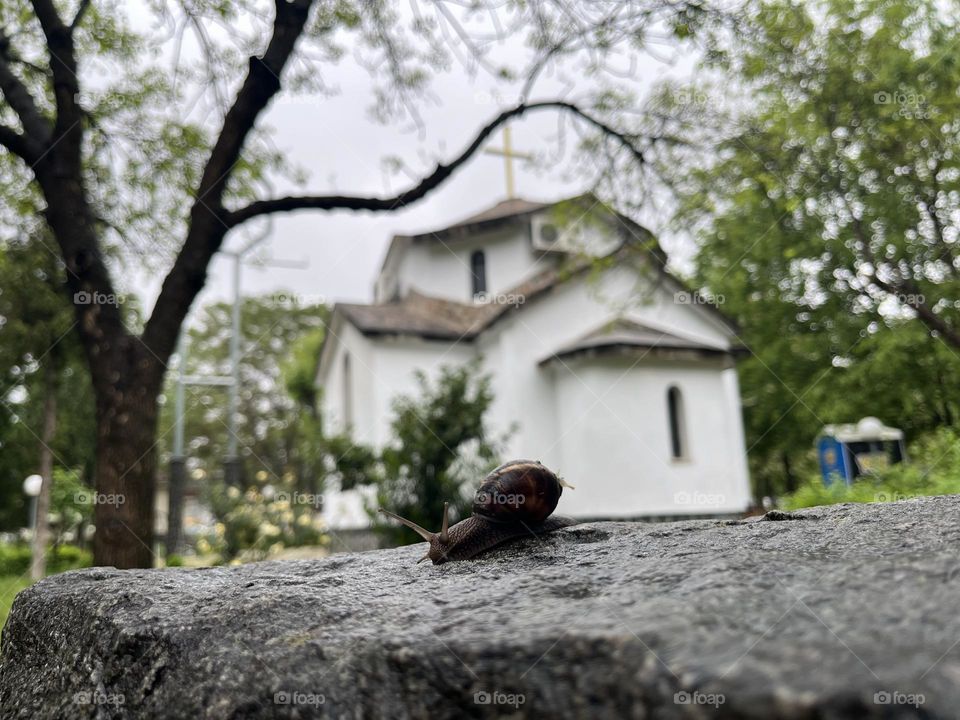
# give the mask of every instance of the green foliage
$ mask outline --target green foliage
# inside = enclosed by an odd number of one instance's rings
[[[90,553],[77,547],[69,545],[55,545],[49,549],[47,557],[47,574],[53,574],[79,568],[90,566],[92,559]],[[0,544],[0,576],[10,575],[17,576],[26,574],[30,569],[31,551],[30,546],[25,544]]]
[[[690,93],[707,119],[697,127],[719,130],[710,139],[719,146],[693,169],[678,163],[672,175],[682,200],[677,222],[698,235],[695,283],[726,300],[721,309],[736,320],[751,356],[739,364],[751,470],[759,496],[789,490],[812,469],[811,443],[823,424],[874,415],[917,436],[958,419],[960,354],[948,331],[960,327],[960,259],[955,249],[956,223],[952,210],[960,183],[953,159],[960,153],[960,121],[956,113],[960,65],[950,48],[957,34],[950,17],[925,0],[788,2],[755,3],[743,29],[710,56],[711,70],[720,72],[723,97],[698,88]]]
[[[325,336],[325,329],[314,329],[306,332],[293,344],[289,358],[283,367],[282,373],[285,380],[286,389],[290,396],[303,407],[312,410],[316,409],[318,403],[316,379],[320,352]],[[325,314],[324,322],[328,319]]]
[[[39,441],[44,400],[48,392],[55,393],[57,408],[57,430],[51,447],[57,462],[67,463],[88,477],[92,472],[95,440],[93,398],[87,369],[75,335],[73,309],[62,288],[64,270],[49,249],[51,241],[47,236],[37,235],[0,242],[0,530],[12,531],[26,525],[28,509],[22,486],[23,479],[39,470],[41,447]]]
[[[262,559],[284,548],[326,544],[327,540],[318,513],[322,499],[320,495],[299,491],[294,484],[292,475],[288,475],[281,483],[266,483],[266,477],[243,492],[234,487],[216,486],[211,494],[211,506],[218,520],[212,535],[198,541],[197,550],[202,554],[215,553],[219,562],[235,563]]]
[[[58,542],[75,542],[84,536],[85,529],[92,524],[94,505],[89,500],[93,489],[82,480],[80,472],[59,467],[54,467],[51,491],[50,518],[51,529]]]
[[[382,451],[379,461],[377,496],[379,505],[429,529],[439,529],[444,502],[450,502],[452,522],[469,514],[477,479],[494,464],[498,449],[484,428],[483,417],[493,400],[489,376],[480,376],[478,362],[463,367],[443,367],[433,384],[420,372],[417,376],[419,390],[415,396],[401,397],[394,402],[394,418],[391,424],[393,443]],[[390,524],[376,524],[377,531],[391,543],[410,543],[418,540],[409,530]]]
[[[796,491],[783,497],[781,503],[788,509],[846,502],[884,502],[903,500],[919,497],[960,493],[960,431],[949,428],[942,428],[925,437],[911,447],[911,461],[892,466],[871,476],[863,476],[849,486],[838,482],[826,487],[819,476],[812,476]]]
[[[321,431],[313,404],[312,384],[317,353],[329,312],[326,306],[295,303],[285,293],[244,298],[241,310],[242,323],[238,437],[245,478],[252,478],[264,471],[273,481],[293,472],[298,487],[318,492],[322,473],[313,440]],[[228,388],[187,386],[185,396],[185,434],[192,471],[218,478],[229,440]],[[204,307],[197,324],[188,334],[187,370],[189,374],[230,376],[231,304],[218,303]],[[168,375],[161,419],[161,435],[166,435],[175,420],[175,374]]]

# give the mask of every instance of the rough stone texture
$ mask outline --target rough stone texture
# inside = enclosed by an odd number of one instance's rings
[[[233,568],[146,571],[86,570],[54,576],[19,594],[3,634],[0,697],[3,718],[238,718],[305,717],[395,718],[524,717],[745,718],[958,717],[960,705],[960,496],[884,504],[835,506],[736,522],[598,523],[561,530],[543,541],[525,540],[474,561],[416,566],[424,545],[309,561],[270,562]],[[475,703],[475,693],[499,693],[490,704]],[[284,693],[295,694],[299,704],[284,703]],[[523,704],[504,704],[521,693]]]

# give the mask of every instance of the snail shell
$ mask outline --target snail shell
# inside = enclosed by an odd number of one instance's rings
[[[554,473],[538,462],[520,460],[507,463],[493,470],[482,483],[476,494],[472,510],[474,515],[480,515],[493,521],[523,522],[537,524],[546,520],[556,508],[562,493],[563,481]]]
[[[444,504],[444,516],[440,533],[432,533],[415,524],[386,510],[380,511],[415,531],[430,544],[430,549],[421,561],[429,558],[434,564],[472,558],[489,549],[512,539],[528,535],[537,536],[576,523],[572,518],[552,515],[562,493],[563,487],[573,488],[541,463],[527,460],[513,460],[494,469],[484,480],[475,496],[471,516],[449,527],[448,522],[448,504]]]

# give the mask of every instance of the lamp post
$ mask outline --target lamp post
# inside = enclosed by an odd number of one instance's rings
[[[238,251],[221,250],[221,254],[233,259],[233,301],[231,309],[230,364],[232,382],[229,387],[228,445],[227,454],[224,460],[224,477],[226,485],[237,487],[242,486],[241,465],[238,451],[237,422],[237,415],[239,411],[239,381],[241,306],[241,265],[245,256],[270,236],[272,225],[268,225],[264,232],[249,241]]]
[[[238,250],[234,251],[223,250],[219,252],[233,261],[233,301],[231,309],[230,368],[232,382],[229,386],[228,444],[226,457],[223,462],[225,483],[229,486],[239,487],[243,485],[242,468],[238,447],[238,424],[240,381],[241,339],[241,306],[242,302],[241,283],[241,270],[245,257],[272,235],[272,223],[269,223],[261,234],[251,239]],[[259,264],[277,267],[302,268],[307,266],[306,261],[286,261],[273,259]]]
[[[28,529],[32,534],[35,530],[36,526],[36,513],[37,499],[41,491],[43,482],[42,475],[34,474],[27,477],[23,483],[23,492],[30,498],[29,505]]]

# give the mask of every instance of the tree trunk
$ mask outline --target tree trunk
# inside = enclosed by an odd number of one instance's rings
[[[786,492],[789,493],[796,491],[797,487],[797,481],[792,469],[792,466],[789,454],[785,450],[781,454],[781,458],[785,481],[784,487]]]
[[[46,553],[50,537],[48,517],[49,513],[52,483],[53,455],[51,447],[56,432],[57,394],[57,368],[50,362],[45,370],[45,378],[43,420],[40,448],[40,474],[43,479],[40,492],[36,499],[34,531],[32,541],[31,578],[36,582],[46,575]]]
[[[97,441],[95,481],[96,491],[94,516],[96,528],[94,539],[94,565],[122,568],[151,568],[156,556],[154,546],[154,515],[157,459],[156,440],[158,409],[156,393],[146,389],[153,384],[132,379],[97,402]]]

